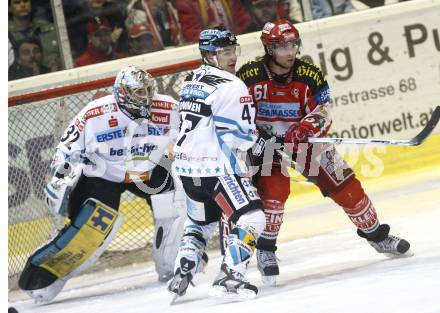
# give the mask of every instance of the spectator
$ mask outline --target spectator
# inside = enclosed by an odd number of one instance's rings
[[[287,19],[294,23],[298,21],[290,20],[289,15],[290,9],[290,5],[289,1],[281,0],[248,0],[244,2],[247,9],[252,17],[252,21],[247,31],[250,32],[261,31],[266,22],[271,22],[282,18]]]
[[[17,55],[17,43],[26,38],[35,37],[40,41],[43,55],[43,65],[48,68],[55,70],[59,70],[59,51],[55,26],[39,16],[34,17],[32,4],[32,0],[9,0],[8,3],[9,14],[8,25],[8,36]]]
[[[139,23],[144,24],[148,24],[156,41],[163,46],[176,46],[182,44],[182,33],[179,21],[178,22],[177,12],[171,1],[155,0],[131,0],[127,6],[127,18],[125,22],[126,28],[129,29],[135,24]],[[146,2],[148,6],[144,6]]]
[[[72,1],[64,0],[63,4],[72,52],[73,57],[75,58],[82,54],[86,49],[88,44],[87,24],[96,17],[107,19],[110,23],[112,31],[112,40],[114,48],[119,52],[127,52],[128,48],[128,37],[127,32],[124,27],[124,22],[126,13],[125,8],[124,1],[100,0],[90,0]]]
[[[279,18],[284,19],[290,20],[290,7],[291,5],[290,0],[278,0],[277,3],[277,11]]]
[[[313,19],[317,19],[331,16],[346,13],[353,12],[354,10],[351,0],[310,0],[311,7]]]
[[[98,16],[106,18],[110,21],[113,21],[112,27],[112,31],[111,35],[113,44],[116,44],[121,36],[124,30],[123,26],[124,16],[123,14],[119,14],[122,7],[119,7],[116,3],[112,1],[102,0],[87,0],[89,11],[94,16]]]
[[[303,22],[305,21],[304,11],[303,4],[302,0],[290,0],[284,2],[288,2],[289,8],[289,17],[290,17],[292,21]]]
[[[15,59],[14,50],[11,42],[8,37],[8,68],[14,63]]]
[[[176,7],[183,34],[185,40],[191,42],[196,42],[198,41],[201,30],[220,25],[230,30],[237,35],[246,32],[251,22],[251,17],[242,4],[241,1],[227,0],[176,0]]]
[[[32,9],[34,18],[37,18],[46,20],[50,22],[51,23],[53,23],[53,16],[52,12],[51,1],[43,0],[32,0]]]
[[[50,69],[42,65],[43,56],[41,44],[38,39],[34,38],[25,38],[17,43],[17,48],[16,57],[14,63],[10,67],[8,73],[8,80],[12,80],[19,79],[50,72]]]
[[[145,23],[141,24],[133,24],[129,32],[129,52],[130,56],[133,56],[151,52],[161,50],[161,45],[157,41],[150,29],[149,25]]]
[[[89,21],[87,25],[88,40],[89,42],[86,51],[75,60],[75,67],[88,65],[107,61],[125,57],[123,53],[118,52],[113,48],[112,33],[112,28],[110,23],[107,19],[96,17]]]

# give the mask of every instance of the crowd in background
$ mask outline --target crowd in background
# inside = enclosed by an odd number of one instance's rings
[[[285,18],[294,23],[305,22],[303,0],[148,0],[62,0],[63,9],[74,67],[78,67],[151,52],[197,42],[200,30],[221,24],[238,35],[261,30],[265,22],[281,18]],[[50,1],[40,0],[8,0],[9,17],[8,22],[9,72],[8,79],[13,80],[60,70],[67,68],[62,59]],[[384,5],[386,0],[308,0],[313,20],[355,11],[354,2],[366,8]]]

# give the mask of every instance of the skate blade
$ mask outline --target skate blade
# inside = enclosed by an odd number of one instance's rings
[[[238,301],[243,301],[250,300],[256,298],[257,294],[254,291],[250,290],[242,289],[238,289],[236,293],[234,292],[228,292],[225,287],[221,286],[212,286],[208,294],[209,296],[224,299]]]
[[[169,304],[172,305],[174,305],[176,301],[179,297],[179,295],[178,294],[174,294],[174,295]]]
[[[414,254],[410,249],[405,252],[406,253],[400,254],[386,253],[382,253],[389,258],[395,259],[400,258],[406,258],[414,256]]]
[[[168,282],[168,286],[167,288],[168,292],[172,293],[173,295],[173,297],[171,301],[170,300],[170,305],[171,305],[175,304],[176,300],[186,294],[186,289],[182,292],[179,294],[180,288],[181,290],[181,285],[183,281],[180,281],[177,285],[177,281],[173,283],[172,279]],[[190,281],[188,286],[190,285],[194,287],[195,287],[195,284],[191,281]]]
[[[277,275],[270,276],[266,276],[262,275],[261,278],[262,282],[265,286],[272,287],[276,287],[277,283],[276,281],[277,279]]]

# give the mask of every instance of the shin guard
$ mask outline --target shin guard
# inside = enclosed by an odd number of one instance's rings
[[[347,215],[356,227],[365,233],[370,233],[374,231],[379,227],[379,223],[376,211],[371,201],[364,191],[359,181],[355,178],[353,178],[339,190],[331,194],[330,196],[338,205],[342,206]]]
[[[180,242],[174,268],[174,273],[179,269],[182,274],[190,273],[193,275],[203,271],[208,261],[208,257],[205,251],[206,243],[210,238],[215,227],[215,223],[207,225],[198,225],[187,219],[184,227],[183,236]]]
[[[256,210],[247,213],[240,217],[236,226],[232,227],[228,240],[228,247],[225,255],[224,262],[232,269],[239,272],[243,275],[246,271],[247,265],[256,247],[256,242],[259,236],[262,232],[264,228],[264,215],[262,211]]]

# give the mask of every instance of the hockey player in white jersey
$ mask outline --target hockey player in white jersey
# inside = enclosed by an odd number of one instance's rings
[[[175,153],[174,169],[181,179],[187,198],[187,210],[188,218],[185,223],[184,232],[176,260],[174,278],[168,283],[168,290],[179,296],[184,295],[194,275],[202,270],[207,260],[204,250],[213,230],[217,226],[222,212],[226,214],[233,225],[228,238],[228,244],[218,277],[216,278],[210,291],[211,296],[246,299],[255,297],[258,291],[245,277],[248,262],[253,254],[258,237],[265,227],[265,219],[262,209],[262,203],[238,155],[251,149],[257,139],[255,125],[255,107],[246,87],[235,75],[235,66],[239,49],[235,36],[228,30],[216,28],[202,31],[200,35],[199,47],[204,63],[185,79],[181,87],[179,107],[181,123],[180,130],[174,149]]]
[[[170,175],[171,161],[165,158],[166,148],[177,136],[178,118],[177,102],[171,97],[154,93],[152,77],[145,71],[133,66],[123,68],[118,74],[114,84],[114,93],[91,102],[78,113],[67,128],[57,147],[51,166],[53,177],[45,189],[47,204],[53,214],[69,218],[70,222],[61,230],[57,236],[31,255],[19,279],[19,287],[38,302],[43,303],[50,301],[60,292],[67,280],[93,263],[106,249],[114,237],[123,220],[122,212],[118,212],[122,192],[127,190],[142,198],[146,199],[152,209],[156,228],[153,255],[160,281],[166,281],[173,275],[174,261],[182,233],[185,211],[184,202],[175,190],[172,176]]]

